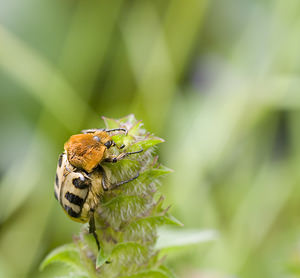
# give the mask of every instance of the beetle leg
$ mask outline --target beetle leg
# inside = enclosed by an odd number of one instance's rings
[[[122,185],[132,181],[139,177],[139,172],[136,176],[127,180],[123,181],[113,184],[112,183],[109,189],[112,190],[116,189],[117,188]]]
[[[99,165],[98,168],[101,172],[102,174],[102,178],[101,182],[103,190],[106,191],[109,189],[109,184],[107,176],[105,171],[101,165]]]
[[[94,214],[94,210],[91,209],[90,211],[89,228],[89,233],[93,234],[94,237],[98,248],[98,251],[100,251],[100,245],[97,234],[96,235],[95,221]]]
[[[119,147],[118,145],[114,144],[114,146],[115,146],[119,149],[123,149],[125,146],[125,144],[123,144]]]
[[[92,233],[95,239],[97,246],[98,250],[98,254],[100,250],[101,249],[97,234],[96,233],[95,221],[94,214],[94,209],[91,209],[90,212],[89,229],[89,233]],[[110,261],[105,261],[106,264],[110,264],[112,262]]]
[[[110,156],[104,159],[105,162],[110,162],[115,163],[121,160],[130,155],[140,153],[144,150],[142,148],[141,150],[133,152],[129,152],[125,153],[127,152],[122,153],[117,156]]]
[[[111,143],[109,147],[112,146],[114,146],[118,148],[119,150],[124,148],[125,146],[125,144],[123,144],[119,147],[114,141],[111,141]],[[104,145],[105,145],[105,144],[104,143]]]

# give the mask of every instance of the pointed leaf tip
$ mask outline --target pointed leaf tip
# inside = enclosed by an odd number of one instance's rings
[[[96,267],[97,269],[101,267],[104,264],[109,261],[109,256],[105,255],[104,250],[102,247],[98,253],[96,261]]]
[[[165,224],[174,225],[179,227],[183,227],[185,225],[173,216],[168,214],[165,217],[167,221],[167,223]]]

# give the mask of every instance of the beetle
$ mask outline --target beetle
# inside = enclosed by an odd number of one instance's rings
[[[100,162],[116,162],[130,155],[142,152],[142,149],[135,152],[123,152],[116,156],[109,154],[108,149],[112,146],[116,146],[120,149],[124,149],[125,145],[118,147],[109,134],[109,132],[116,131],[123,131],[127,134],[126,129],[113,129],[109,130],[99,129],[92,129],[88,130],[82,130],[83,134],[79,134],[71,136],[64,146],[65,150],[59,157],[57,165],[56,175],[54,189],[55,198],[58,200],[66,214],[73,220],[82,223],[89,223],[89,232],[93,234],[99,251],[100,246],[95,227],[95,220],[94,215],[96,208],[100,205],[102,197],[105,191],[113,190],[124,184],[132,181],[139,177],[139,173],[133,177],[116,183],[111,183],[110,171],[104,166]]]

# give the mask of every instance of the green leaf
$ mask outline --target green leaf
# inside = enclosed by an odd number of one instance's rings
[[[75,245],[71,243],[72,244],[67,244],[57,248],[50,252],[43,261],[40,266],[40,270],[42,271],[47,266],[53,263],[62,263],[69,266],[75,270],[79,270],[81,273],[84,269],[84,268],[80,261],[80,255],[78,250]]]
[[[173,230],[161,229],[163,230],[159,230],[159,236],[157,241],[156,246],[157,249],[161,249],[165,251],[171,249],[178,249],[200,243],[209,241],[216,240],[218,235],[216,231],[214,230]]]
[[[160,143],[163,143],[164,141],[164,140],[158,137],[152,136],[146,139],[138,141],[137,142],[133,144],[128,147],[127,151],[130,152],[138,151],[142,149],[145,151],[150,148]]]
[[[132,114],[130,114],[120,119],[114,119],[106,117],[103,116],[102,119],[104,120],[106,128],[115,128],[122,127],[126,126],[127,129],[131,130],[132,126],[133,127],[140,122],[136,120],[134,115]],[[139,125],[138,127],[140,127]]]
[[[104,122],[107,129],[109,129],[118,128],[119,126],[119,124],[117,120],[110,118],[105,117],[103,116],[102,118]]]
[[[161,164],[160,163],[158,168],[155,168],[156,170],[162,172],[164,174],[168,174],[174,172],[174,170],[167,167]]]
[[[96,268],[99,268],[100,267],[108,261],[109,261],[108,257],[109,256],[105,255],[104,250],[102,247],[98,253],[96,261]]]
[[[183,224],[173,217],[169,215],[163,215],[159,216],[151,216],[147,217],[134,221],[131,225],[131,226],[136,225],[141,225],[145,224],[153,226],[158,225],[162,225],[167,224],[165,225],[170,225],[183,226],[181,225]]]
[[[147,271],[139,272],[139,273],[127,276],[123,276],[119,278],[172,278],[175,276],[170,276],[169,274],[162,270],[149,270],[151,271]]]
[[[159,268],[160,270],[167,274],[169,278],[176,278],[175,274],[167,267],[163,265],[162,264]]]
[[[140,182],[142,183],[146,183],[150,181],[150,182],[159,177],[170,173],[172,172],[172,170],[162,165],[161,164],[159,168],[151,168],[147,170],[140,174],[139,179]]]
[[[177,226],[182,227],[185,225],[173,216],[169,214],[168,214],[164,216],[165,218],[165,224],[169,225],[173,225]]]
[[[148,259],[149,255],[147,247],[139,243],[135,242],[124,242],[116,245],[113,249],[109,257],[109,261],[111,262],[112,267],[118,266],[118,268],[123,268],[128,270],[129,272],[129,268],[135,269],[139,266],[145,264]]]
[[[118,120],[118,121],[120,125],[125,124],[130,125],[130,126],[134,125],[137,121],[134,115],[135,114],[130,114],[126,116]]]
[[[146,130],[142,129],[143,124],[142,121],[136,121],[136,122],[131,128],[129,131],[129,135],[132,136],[138,136],[142,134],[140,133],[145,133],[145,131]]]
[[[147,205],[147,200],[141,196],[136,196],[118,195],[118,196],[103,204],[102,207],[102,216],[106,218],[107,221],[109,221],[110,225],[117,229],[122,222],[127,222],[134,217],[139,216],[140,212],[145,210]]]

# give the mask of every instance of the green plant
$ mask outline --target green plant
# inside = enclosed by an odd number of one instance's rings
[[[179,226],[183,225],[169,214],[169,207],[164,206],[164,199],[159,192],[160,178],[170,173],[170,169],[158,163],[158,157],[155,153],[155,146],[165,141],[153,135],[145,130],[141,121],[137,121],[132,114],[119,120],[104,118],[106,128],[124,128],[128,129],[128,134],[116,134],[112,139],[119,145],[125,144],[127,151],[132,152],[143,149],[143,153],[133,156],[129,156],[117,163],[103,163],[111,172],[111,182],[126,180],[139,173],[139,177],[130,183],[125,184],[114,190],[105,192],[95,214],[96,224],[96,230],[101,246],[100,252],[98,253],[94,238],[89,234],[87,225],[83,225],[81,233],[74,237],[74,242],[63,246],[56,249],[49,254],[41,265],[41,269],[54,262],[60,262],[70,267],[69,276],[78,277],[173,277],[172,273],[164,266],[164,257],[159,253],[159,248],[156,244],[158,235],[157,228],[165,224]],[[181,233],[173,236],[169,233],[165,234],[167,240],[163,240],[160,247],[166,250],[177,241],[177,245],[193,243],[194,239],[189,234],[190,242],[185,238],[183,242],[179,240]],[[116,148],[109,149],[116,155],[121,151]]]

